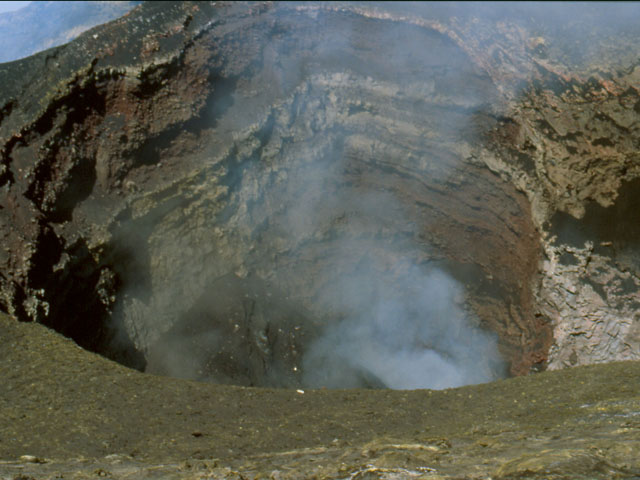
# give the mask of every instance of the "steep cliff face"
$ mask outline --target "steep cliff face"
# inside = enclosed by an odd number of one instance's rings
[[[636,305],[639,282],[633,222],[637,204],[637,59],[624,48],[633,45],[638,33],[631,23],[612,30],[600,26],[589,8],[576,14],[566,36],[562,10],[551,24],[531,10],[525,18],[515,5],[496,13],[454,6],[183,3],[142,5],[125,18],[97,28],[68,45],[0,68],[0,136],[2,143],[0,232],[5,249],[0,253],[2,305],[11,315],[48,324],[90,349],[152,372],[249,385],[444,386],[489,380],[510,373],[638,357]],[[570,49],[588,31],[595,47],[576,53]],[[413,374],[410,365],[440,373]]]
[[[527,38],[525,43],[531,51],[530,69],[537,72],[509,106],[512,123],[495,132],[494,141],[500,154],[488,164],[491,169],[507,175],[530,200],[533,220],[541,236],[543,255],[534,294],[538,312],[550,321],[554,330],[554,342],[549,352],[548,367],[552,369],[616,360],[637,359],[640,353],[637,310],[640,287],[638,264],[637,226],[639,217],[637,191],[639,168],[638,158],[639,66],[629,46],[639,33],[633,25],[637,10],[621,8],[608,13],[598,23],[594,20],[596,12],[589,10],[571,21],[568,32],[558,28],[539,29],[548,37]]]

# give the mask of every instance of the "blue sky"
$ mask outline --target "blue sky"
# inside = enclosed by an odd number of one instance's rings
[[[29,1],[0,1],[0,14],[3,13],[16,10],[22,8],[32,2]]]

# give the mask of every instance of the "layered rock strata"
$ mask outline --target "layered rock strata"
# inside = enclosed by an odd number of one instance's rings
[[[574,19],[568,38],[560,27],[531,12],[526,22],[513,5],[496,16],[455,6],[412,9],[406,6],[187,3],[144,4],[126,17],[86,33],[73,43],[0,68],[1,206],[0,290],[3,308],[17,318],[48,324],[90,349],[150,371],[250,385],[294,385],[300,383],[305,347],[346,314],[332,301],[338,278],[383,277],[383,292],[396,302],[405,303],[406,285],[415,285],[414,269],[443,272],[462,286],[461,297],[451,300],[467,316],[469,331],[492,330],[511,373],[638,357],[636,301],[639,283],[634,238],[634,180],[637,176],[637,60],[624,49],[638,37],[634,27],[624,24],[624,35],[597,26],[590,8]],[[593,49],[573,55],[571,40],[588,30],[595,39]],[[167,352],[189,351],[191,356],[166,363]],[[215,352],[202,339],[214,331]],[[501,375],[500,367],[487,360],[491,375]],[[464,343],[465,331],[452,338]]]

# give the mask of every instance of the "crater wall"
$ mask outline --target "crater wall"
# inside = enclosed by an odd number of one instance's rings
[[[638,286],[633,226],[637,117],[636,60],[624,49],[637,37],[633,25],[595,29],[593,11],[587,7],[568,30],[573,36],[588,30],[595,36],[594,47],[575,54],[571,36],[563,33],[563,10],[550,23],[533,11],[526,22],[514,4],[499,12],[453,5],[247,4],[149,2],[123,18],[87,32],[70,44],[0,67],[0,136],[1,140],[0,285],[2,307],[18,319],[39,321],[122,363],[153,372],[243,385],[414,386],[444,387],[565,366],[638,357],[636,305]]]

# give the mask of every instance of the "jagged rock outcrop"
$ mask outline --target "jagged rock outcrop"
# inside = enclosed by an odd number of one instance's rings
[[[462,285],[462,299],[453,288],[448,311],[465,312],[469,331],[479,328],[494,331],[511,374],[639,356],[636,303],[639,281],[632,227],[612,227],[605,219],[614,211],[618,225],[633,225],[633,180],[637,178],[637,60],[623,50],[639,33],[626,23],[621,37],[594,21],[591,6],[575,17],[571,35],[592,34],[594,48],[574,55],[572,37],[564,37],[562,11],[550,25],[536,11],[522,17],[514,5],[497,14],[454,6],[178,3],[150,3],[123,18],[82,35],[73,43],[0,68],[1,210],[0,288],[2,307],[17,318],[49,324],[88,348],[141,368],[146,361],[167,357],[157,350],[177,332],[189,333],[185,351],[199,351],[203,323],[216,333],[218,356],[206,354],[182,374],[200,379],[202,368],[224,373],[225,380],[243,384],[296,384],[305,346],[323,329],[380,295],[366,288],[361,300],[336,302],[341,279],[383,278],[380,290],[393,303],[407,304],[410,289],[438,270]],[[265,372],[277,367],[287,371],[286,379],[270,382]],[[218,318],[206,306],[228,302]],[[494,376],[502,374],[492,358],[484,367]],[[168,373],[168,366],[152,362],[151,370]],[[464,331],[451,338],[465,342]]]
[[[531,201],[532,217],[541,236],[544,254],[534,292],[538,312],[550,320],[554,330],[554,341],[549,353],[548,367],[556,369],[574,365],[638,358],[639,346],[637,305],[640,282],[638,266],[637,233],[638,138],[639,72],[638,62],[624,49],[628,41],[639,34],[618,16],[619,11],[606,18],[593,43],[576,48],[557,31],[549,31],[550,40],[532,39],[544,53],[542,76],[532,81],[510,108],[513,123],[496,132],[495,142],[502,145],[502,158],[491,166],[495,171],[506,173]],[[590,12],[576,23],[572,36],[593,36]],[[573,59],[564,66],[560,59]],[[541,54],[533,52],[534,61]]]

